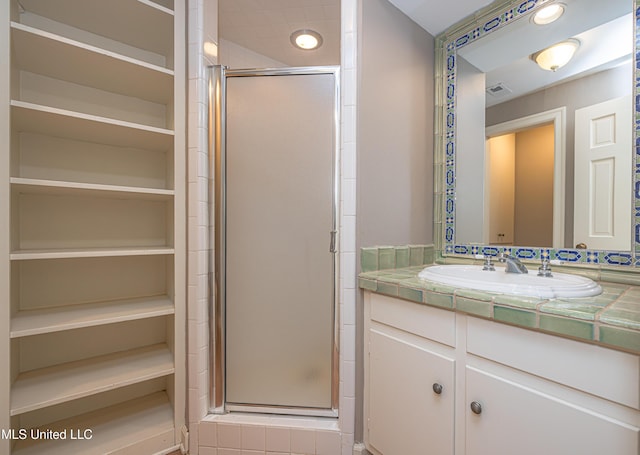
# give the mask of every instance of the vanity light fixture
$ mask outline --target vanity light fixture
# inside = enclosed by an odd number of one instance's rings
[[[546,25],[551,23],[555,21],[560,18],[563,14],[565,10],[565,5],[561,3],[553,3],[541,8],[532,17],[532,22],[538,25]]]
[[[570,39],[556,44],[531,55],[531,59],[537,63],[542,69],[554,72],[568,63],[574,55],[580,44],[579,40],[573,39]]]
[[[292,44],[296,47],[303,50],[313,50],[318,48],[322,45],[323,41],[322,36],[317,32],[312,30],[306,29],[301,29],[303,30],[298,30],[292,33],[290,39]]]

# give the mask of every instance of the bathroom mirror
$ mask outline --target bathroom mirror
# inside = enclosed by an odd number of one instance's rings
[[[496,254],[504,250],[523,259],[547,258],[576,263],[635,266],[635,251],[640,242],[640,232],[635,207],[640,204],[640,183],[636,175],[635,91],[635,9],[632,0],[613,0],[606,2],[595,0],[522,0],[495,3],[437,37],[436,126],[436,194],[435,233],[439,250],[444,254]],[[543,69],[533,60],[540,51],[567,40],[578,45],[574,55],[565,65],[553,70]],[[535,24],[533,16],[553,3],[564,12],[556,21],[543,25]]]

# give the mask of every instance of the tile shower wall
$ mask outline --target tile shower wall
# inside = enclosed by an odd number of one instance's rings
[[[217,0],[188,0],[188,8],[188,143],[188,290],[187,311],[188,315],[187,338],[188,357],[187,363],[189,447],[191,455],[198,455],[198,424],[208,413],[208,391],[209,385],[208,362],[209,355],[208,306],[208,276],[209,222],[207,138],[207,81],[206,66],[217,63],[215,55],[204,55],[204,42],[217,43]]]
[[[189,0],[188,35],[189,83],[188,114],[189,193],[188,198],[189,267],[188,272],[188,398],[189,446],[191,455],[287,455],[292,454],[351,455],[354,445],[356,345],[356,253],[355,230],[356,208],[356,179],[355,132],[356,124],[357,0],[342,0],[341,65],[342,113],[340,223],[340,278],[339,324],[340,330],[340,388],[339,419],[292,419],[267,416],[248,420],[238,419],[234,416],[208,416],[208,348],[209,328],[207,303],[208,285],[208,179],[206,119],[207,115],[207,89],[206,66],[217,63],[217,56],[206,56],[203,51],[205,41],[217,44],[217,0]]]

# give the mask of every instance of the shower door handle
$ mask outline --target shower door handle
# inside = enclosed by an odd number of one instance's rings
[[[330,253],[336,253],[336,244],[337,232],[336,230],[332,230],[331,232],[330,230],[330,244],[329,249]]]

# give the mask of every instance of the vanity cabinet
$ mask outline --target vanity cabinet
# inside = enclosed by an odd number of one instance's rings
[[[453,413],[454,359],[440,355],[430,350],[428,346],[416,340],[404,340],[382,330],[374,330],[370,332],[369,345],[371,354],[369,364],[371,374],[369,384],[370,395],[368,427],[371,445],[381,453],[416,454],[422,453],[420,448],[429,447],[437,454],[453,454]]]
[[[185,3],[180,0],[7,0],[0,9],[3,61],[8,62],[0,74],[2,100],[0,162],[0,216],[5,222],[0,243],[0,281],[2,318],[0,360],[10,366],[0,381],[2,402],[0,454],[134,453],[150,454],[178,447],[185,429],[185,206]],[[39,431],[61,431],[59,439],[32,437]],[[15,437],[6,437],[10,428]]]
[[[436,454],[453,455],[455,375],[455,351],[451,346],[454,341],[454,323],[453,314],[375,295],[366,307],[367,354],[365,361],[367,374],[365,378],[368,446],[373,453],[388,454],[423,454],[426,446]],[[420,326],[422,320],[428,322]]]
[[[372,454],[422,453],[468,455],[518,454],[531,455],[564,455],[568,453],[634,455],[640,452],[640,361],[639,356],[514,327],[376,294],[365,292],[365,443]],[[441,377],[450,393],[440,401],[426,393]]]

